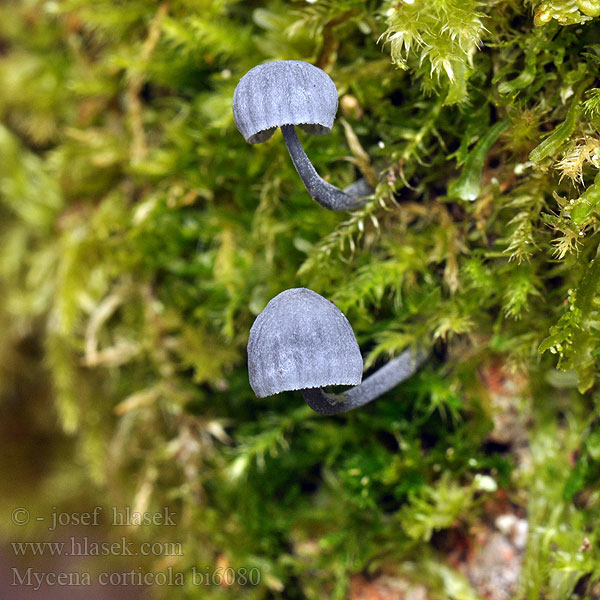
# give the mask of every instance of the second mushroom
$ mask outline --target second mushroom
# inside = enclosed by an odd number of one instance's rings
[[[351,326],[342,312],[332,303],[310,289],[295,288],[284,291],[271,300],[255,321],[251,329],[248,344],[248,363],[250,383],[256,395],[260,398],[286,391],[300,390],[307,404],[318,413],[328,415],[346,412],[359,407],[373,400],[411,376],[423,361],[423,355],[408,350],[392,360],[362,382],[363,362],[359,347]],[[335,385],[351,385],[356,386],[340,394],[325,393],[322,388]]]

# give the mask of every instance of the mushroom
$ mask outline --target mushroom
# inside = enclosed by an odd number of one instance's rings
[[[310,289],[295,288],[283,291],[271,300],[255,321],[250,332],[248,346],[248,363],[250,384],[257,397],[261,398],[285,391],[300,390],[307,404],[319,414],[331,415],[349,411],[368,403],[412,375],[424,360],[423,353],[414,354],[408,350],[389,362],[361,383],[363,363],[359,347],[351,326],[342,312],[332,303]],[[340,394],[325,393],[321,388],[333,385],[351,385],[356,386]]]
[[[325,208],[335,211],[342,211],[356,208],[364,204],[364,199],[374,191],[365,179],[361,179],[343,190],[331,185],[320,177],[303,149],[295,129],[296,124],[309,134],[322,135],[331,132],[338,105],[337,89],[331,78],[322,70],[304,61],[287,60],[266,63],[253,68],[241,78],[235,90],[233,100],[233,112],[236,126],[249,144],[261,143],[270,139],[277,127],[281,128],[286,145],[296,168],[310,195]]]

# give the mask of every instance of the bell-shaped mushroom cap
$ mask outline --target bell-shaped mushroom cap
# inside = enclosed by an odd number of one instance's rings
[[[267,141],[273,134],[276,128],[283,125],[298,125],[308,132],[317,135],[329,133],[333,125],[338,105],[337,89],[331,78],[321,69],[303,61],[288,60],[266,63],[253,68],[241,78],[234,92],[233,109],[235,123],[247,142],[253,144]]]
[[[363,367],[362,357],[352,328],[345,316],[334,304],[313,291],[305,288],[297,288],[284,291],[271,300],[255,321],[251,329],[248,344],[248,363],[250,383],[256,395],[260,398],[279,393],[283,391],[325,387],[332,385],[356,385],[361,382]]]

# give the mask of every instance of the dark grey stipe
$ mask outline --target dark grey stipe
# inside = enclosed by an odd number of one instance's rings
[[[358,385],[340,394],[328,394],[320,388],[304,389],[301,392],[307,404],[315,411],[324,415],[332,415],[350,411],[366,404],[394,387],[414,374],[419,367],[425,362],[426,355],[422,352],[415,354],[408,349],[399,356],[389,362]]]
[[[365,204],[366,198],[375,190],[363,179],[359,180],[344,190],[330,184],[320,177],[304,150],[298,137],[294,125],[282,125],[281,128],[285,142],[296,169],[312,198],[325,208],[334,211],[345,211],[355,209]]]

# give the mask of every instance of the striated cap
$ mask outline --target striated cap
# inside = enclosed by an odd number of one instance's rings
[[[283,125],[297,125],[309,133],[319,135],[331,132],[337,110],[338,102],[337,90],[331,78],[322,70],[304,61],[287,60],[267,63],[254,67],[242,77],[234,92],[233,105],[234,120],[238,128],[248,143],[253,144],[267,141],[273,134],[276,128]]]
[[[326,387],[333,385],[358,385],[362,380],[363,362],[359,347],[350,324],[342,312],[332,303],[313,291],[305,288],[296,288],[284,291],[271,300],[255,321],[251,329],[248,344],[248,363],[250,384],[256,395],[261,398],[284,391]]]

